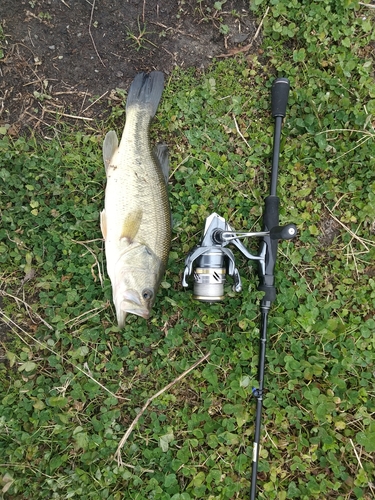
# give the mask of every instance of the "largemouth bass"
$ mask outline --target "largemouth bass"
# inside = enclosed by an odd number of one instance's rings
[[[141,73],[136,76],[129,89],[126,105],[126,121],[120,144],[114,131],[108,132],[103,143],[103,157],[107,178],[104,209],[101,213],[101,228],[105,244],[107,271],[111,281],[113,297],[119,327],[123,327],[127,313],[135,314],[148,319],[162,278],[167,264],[171,240],[171,217],[167,189],[169,171],[168,160],[168,151],[166,145],[159,145],[154,152],[151,148],[149,138],[149,127],[158,107],[164,85],[164,74],[156,71],[149,74]]]

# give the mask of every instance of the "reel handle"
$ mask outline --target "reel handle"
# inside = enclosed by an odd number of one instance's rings
[[[278,78],[273,82],[271,94],[271,106],[272,114],[273,118],[280,117],[284,118],[286,114],[286,110],[290,88],[290,81],[286,78]]]
[[[285,226],[277,226],[273,227],[270,231],[270,238],[274,240],[279,240],[279,239],[283,240],[287,240],[291,239],[295,237],[297,233],[297,229],[295,225],[296,224],[289,224]]]

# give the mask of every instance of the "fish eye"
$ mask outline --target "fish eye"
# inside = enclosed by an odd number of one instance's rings
[[[153,294],[152,290],[148,289],[144,289],[142,292],[142,296],[144,300],[149,300],[153,298]]]

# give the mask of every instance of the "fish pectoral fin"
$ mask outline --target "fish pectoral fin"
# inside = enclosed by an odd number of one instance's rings
[[[126,239],[132,242],[135,238],[139,230],[142,219],[143,214],[142,209],[136,209],[128,215],[124,221],[121,233],[120,239]]]
[[[117,151],[118,147],[118,139],[117,135],[115,131],[111,130],[106,135],[103,144],[102,153],[103,151],[103,160],[105,168],[106,174],[110,163],[110,162],[115,152]]]
[[[156,145],[154,149],[154,153],[160,164],[166,184],[168,184],[170,168],[169,167],[169,154],[168,147],[165,143],[160,143]]]
[[[106,240],[107,233],[107,229],[106,218],[105,210],[102,210],[100,214],[100,224],[101,230],[104,240]]]

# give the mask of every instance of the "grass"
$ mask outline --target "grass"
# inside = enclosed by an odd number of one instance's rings
[[[205,217],[215,210],[238,229],[259,229],[263,201],[268,189],[273,124],[269,113],[271,84],[274,76],[287,76],[293,85],[284,127],[279,182],[282,223],[295,222],[300,233],[297,241],[281,243],[277,271],[278,296],[270,317],[259,485],[261,499],[370,499],[374,497],[375,409],[374,401],[375,215],[375,92],[373,62],[374,25],[370,10],[351,2],[306,2],[283,0],[272,6],[264,21],[263,55],[215,62],[206,72],[176,70],[168,81],[152,133],[170,145],[172,171],[170,193],[174,224],[172,247],[167,272],[150,322],[133,316],[121,333],[115,326],[109,281],[104,271],[103,250],[98,220],[103,201],[104,171],[101,162],[101,144],[109,123],[92,130],[63,131],[49,142],[23,137],[13,140],[2,130],[0,163],[2,224],[0,234],[2,345],[5,360],[0,366],[0,483],[4,499],[82,498],[103,499],[244,499],[248,497],[255,403],[250,391],[256,380],[259,308],[256,276],[251,266],[238,256],[244,291],[236,296],[228,285],[225,305],[197,304],[180,283],[185,256],[200,237]],[[150,402],[121,451],[122,465],[114,459],[119,442],[147,401],[160,390],[162,394]],[[209,351],[211,357],[167,390],[162,390]],[[256,0],[253,7],[261,19],[268,3]],[[113,109],[113,121],[121,127],[121,111]]]
[[[149,35],[153,33],[146,31],[146,25],[144,22],[142,27],[142,24],[138,17],[137,22],[137,30],[133,31],[127,27],[127,40],[129,40],[136,51],[140,51],[141,49],[145,49],[149,48],[156,47],[156,45],[145,37]]]

